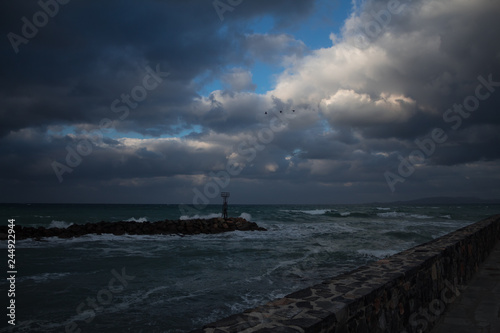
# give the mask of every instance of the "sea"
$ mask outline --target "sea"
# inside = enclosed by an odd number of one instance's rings
[[[361,205],[230,205],[229,216],[242,217],[264,227],[267,231],[240,231],[206,235],[89,235],[70,239],[48,238],[38,241],[30,239],[15,241],[15,297],[7,297],[12,282],[5,278],[0,281],[4,301],[0,332],[162,332],[166,333],[189,332],[206,324],[266,303],[339,274],[426,242],[500,212],[500,205],[409,205],[383,204]],[[207,218],[221,216],[221,205],[208,206],[195,214],[186,215],[175,205],[62,204],[0,204],[0,219],[5,226],[9,219],[15,219],[15,225],[66,228],[72,224],[95,223],[101,221],[156,221],[168,219]],[[15,298],[15,326],[10,326],[7,307],[11,298]],[[1,241],[5,276],[9,278],[7,241]]]

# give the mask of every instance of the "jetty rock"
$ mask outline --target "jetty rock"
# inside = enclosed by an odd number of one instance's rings
[[[73,224],[66,228],[59,228],[55,227],[51,228],[22,226],[18,225],[14,227],[16,240],[31,238],[38,240],[49,237],[69,238],[78,237],[89,234],[140,235],[170,235],[174,234],[181,235],[214,234],[239,230],[242,231],[268,231],[264,228],[260,227],[254,222],[250,222],[243,218],[212,218],[210,219],[168,220],[149,222],[124,221],[110,222],[102,221],[97,223]],[[0,226],[0,240],[7,240],[7,226]]]

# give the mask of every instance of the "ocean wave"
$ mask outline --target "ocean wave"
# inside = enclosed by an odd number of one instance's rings
[[[323,209],[316,209],[312,210],[301,210],[299,211],[305,214],[314,215],[323,215],[330,211],[331,210]]]
[[[358,228],[345,224],[334,223],[333,225],[333,229],[331,229],[335,232],[350,233],[360,232],[363,229]]]
[[[73,223],[69,223],[65,221],[62,221],[52,220],[48,227],[49,228],[58,228],[63,229],[67,228],[72,225],[73,225]]]
[[[237,300],[230,302],[224,302],[222,308],[214,308],[202,316],[197,317],[193,316],[192,321],[193,325],[201,327],[207,323],[215,322],[221,318],[226,316],[230,313],[235,314],[242,313],[246,310],[252,308],[270,301],[283,298],[288,293],[277,290],[264,294],[254,292],[240,293]],[[257,318],[257,320],[263,319],[265,318]],[[171,333],[175,331],[167,331]]]
[[[281,210],[282,212],[303,214],[315,216],[323,215],[335,217],[368,217],[373,216],[368,213],[357,212],[343,211],[345,212],[338,211],[334,209],[314,209],[312,210]]]
[[[133,218],[130,218],[126,220],[123,221],[128,222],[137,222],[141,223],[149,221],[147,217],[141,217],[138,219],[134,218],[136,217],[131,217]]]
[[[198,214],[191,216],[185,215],[183,215],[178,219],[183,220],[202,219],[222,218],[222,214],[220,213],[209,213],[211,214],[202,215],[198,215]],[[250,222],[252,218],[251,214],[244,212],[240,214],[239,218],[242,218]]]
[[[382,259],[390,256],[394,254],[399,252],[400,251],[392,250],[372,250],[364,249],[360,249],[356,251],[357,253],[362,255],[374,257],[380,259]]]
[[[323,215],[331,211],[332,210],[326,209],[314,209],[310,210],[281,210],[279,211],[290,213],[297,213],[311,215]]]
[[[381,210],[386,211],[392,209],[388,207],[376,207],[377,210]]]
[[[109,244],[109,243],[114,241],[119,242],[127,241],[139,243],[143,243],[153,241],[153,242],[166,241],[164,240],[183,238],[179,235],[130,235],[126,234],[122,235],[116,235],[104,233],[100,235],[94,234],[89,234],[78,237],[69,238],[49,237],[43,237],[40,241],[32,239],[26,239],[16,242],[16,246],[19,245],[19,248],[40,248],[57,247],[62,245],[87,243],[92,242],[101,242]]]
[[[248,221],[251,221],[252,219],[252,218],[251,214],[243,212],[244,213],[241,213],[239,217],[244,219]]]
[[[370,217],[371,215],[367,213],[359,212],[354,212],[347,211],[343,212],[330,212],[326,214],[333,217]]]
[[[387,231],[389,232],[385,232],[382,234],[393,238],[406,241],[415,241],[424,242],[429,240],[424,236],[416,232],[408,231]]]
[[[375,214],[379,217],[386,218],[408,218],[425,219],[429,219],[434,217],[426,215],[420,214],[413,214],[409,213],[399,212],[392,211],[392,212],[379,213]]]
[[[36,275],[24,277],[20,279],[21,281],[28,280],[32,280],[36,283],[42,283],[51,280],[55,280],[60,279],[67,276],[71,274],[72,273],[66,272],[64,273],[44,273]]]

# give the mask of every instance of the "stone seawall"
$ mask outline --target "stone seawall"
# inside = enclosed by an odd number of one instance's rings
[[[495,215],[434,240],[332,278],[314,286],[295,292],[282,298],[204,326],[192,333],[267,332],[333,332],[337,333],[358,332],[392,332],[397,333],[428,332],[450,304],[454,301],[488,255],[500,237],[500,215]]]

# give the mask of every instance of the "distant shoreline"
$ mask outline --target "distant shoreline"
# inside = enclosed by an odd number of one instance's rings
[[[337,203],[264,203],[239,203],[233,202],[232,205],[251,206],[267,206],[284,205],[288,206],[293,205],[302,205],[306,206],[317,205],[394,205],[463,205],[486,204],[500,204],[500,199],[486,199],[474,197],[427,197],[415,199],[394,201],[350,203],[341,202]],[[179,206],[181,203],[120,203],[112,202],[108,203],[78,202],[68,202],[64,203],[48,202],[0,202],[0,205],[81,205],[126,205],[175,206]],[[220,203],[207,204],[207,207],[220,207]]]

